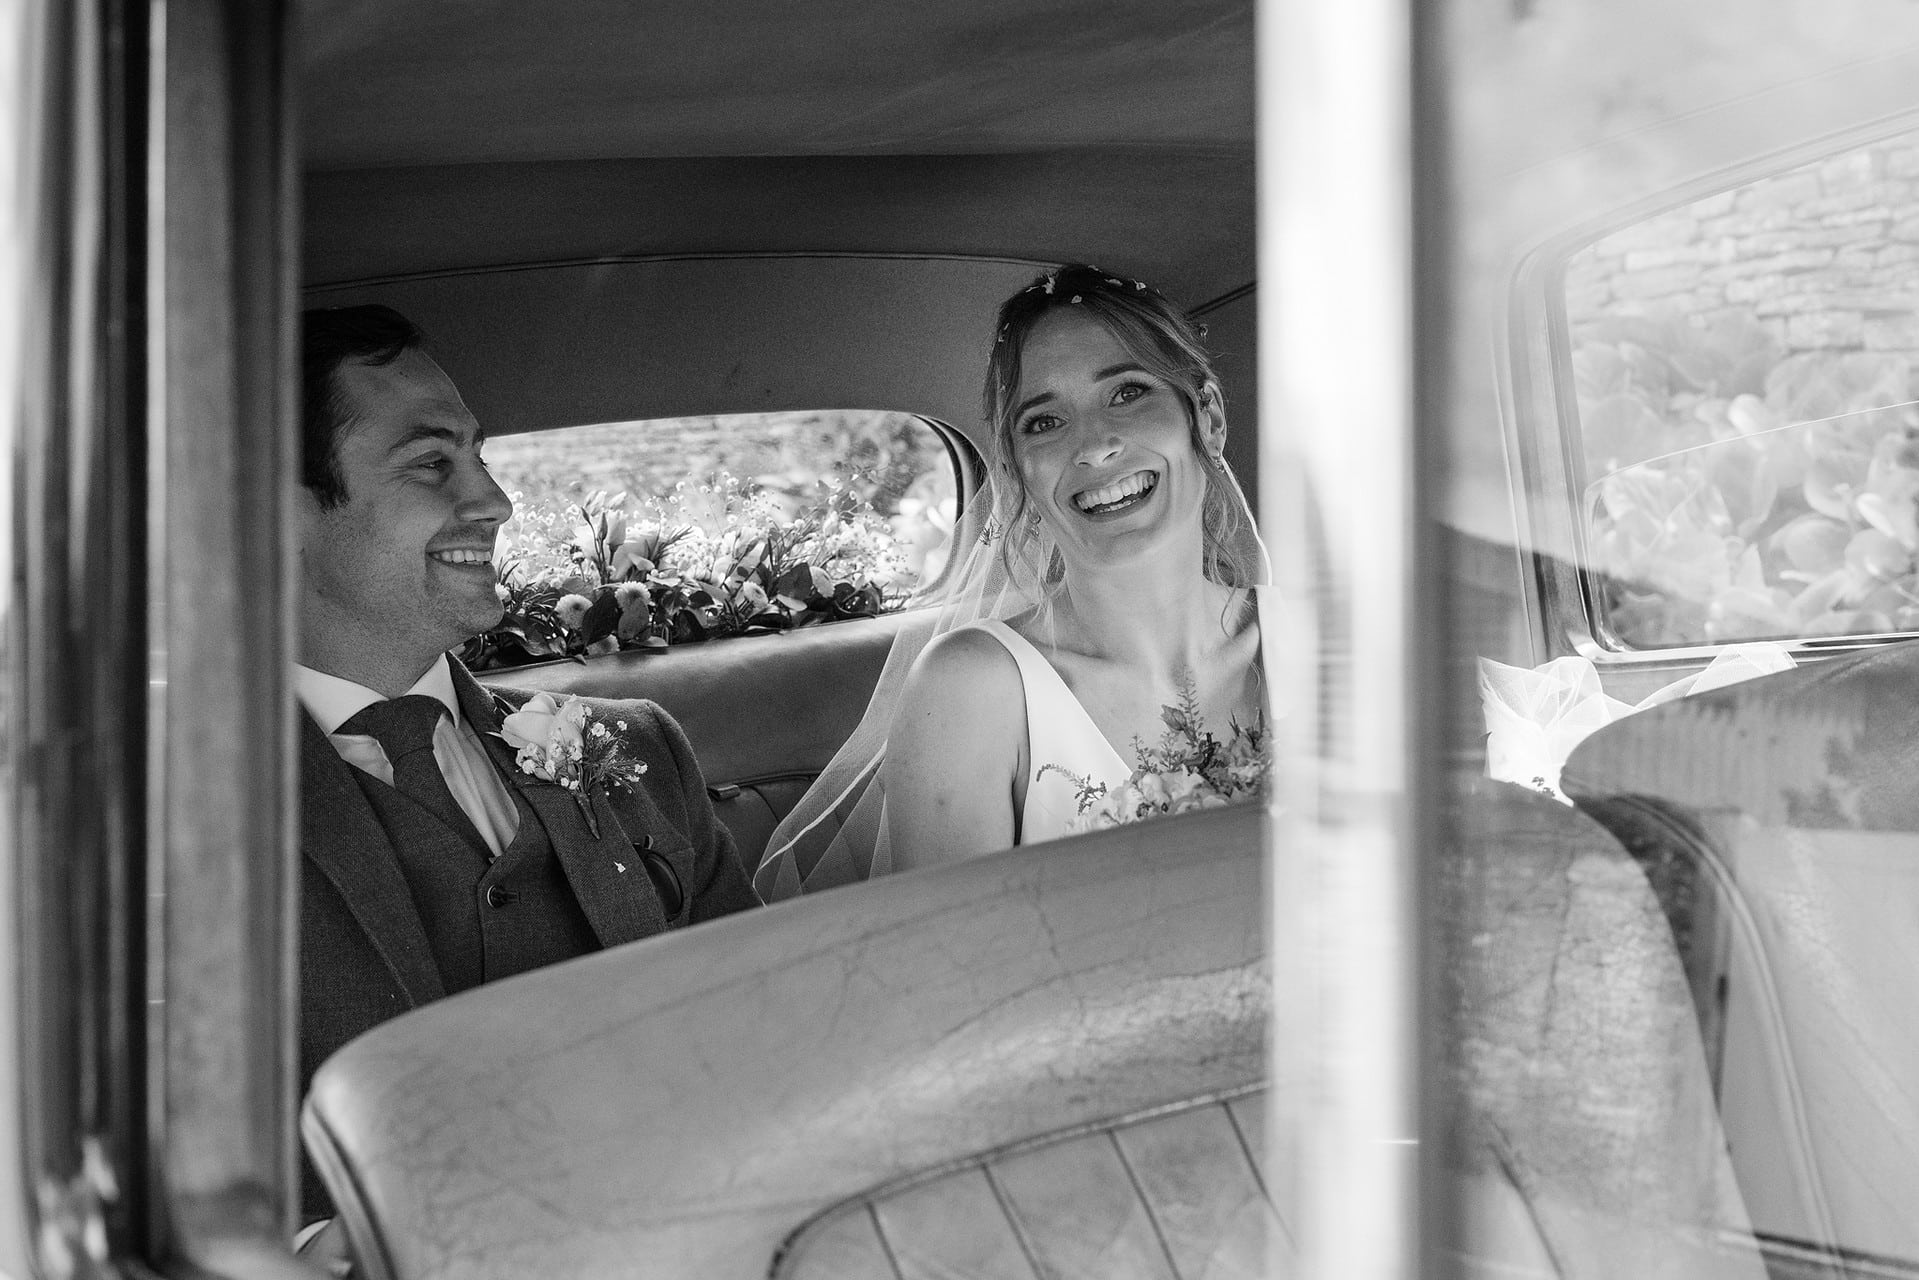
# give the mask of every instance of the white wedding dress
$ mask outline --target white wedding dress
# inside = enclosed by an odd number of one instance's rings
[[[958,570],[925,609],[903,623],[858,727],[775,830],[753,879],[756,890],[766,903],[891,873],[893,866],[885,808],[882,762],[901,693],[920,654],[934,639],[966,626],[983,626],[1013,655],[1020,671],[1026,701],[1030,770],[1016,841],[1025,846],[1071,834],[1078,818],[1078,787],[1061,769],[1112,790],[1130,778],[1134,765],[1107,740],[1041,651],[996,620],[1045,610],[1057,588],[1061,568],[1050,545],[1030,534],[1036,527],[1023,517],[1017,498],[985,484],[964,507],[952,546],[966,549]],[[1235,554],[1220,563],[1240,563],[1244,580],[1219,578],[1227,586],[1250,587],[1268,579],[1268,559],[1236,481],[1221,467],[1240,513],[1239,528],[1228,537]]]
[[[1079,816],[1077,783],[1060,771],[1107,786],[1109,792],[1128,780],[1133,770],[1114,748],[1042,652],[1000,620],[985,620],[972,625],[996,638],[1016,660],[1024,690],[1028,744],[1028,777],[1016,844],[1030,845],[1072,834]]]

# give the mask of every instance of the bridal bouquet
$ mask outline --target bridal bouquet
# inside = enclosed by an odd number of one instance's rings
[[[1178,703],[1162,707],[1161,717],[1167,728],[1156,745],[1149,746],[1136,737],[1132,745],[1138,764],[1126,781],[1110,791],[1107,786],[1049,763],[1040,772],[1057,771],[1076,784],[1079,816],[1075,829],[1089,831],[1265,796],[1271,765],[1271,754],[1263,714],[1249,728],[1232,719],[1226,741],[1206,730],[1198,713],[1196,690],[1190,680],[1181,683]]]

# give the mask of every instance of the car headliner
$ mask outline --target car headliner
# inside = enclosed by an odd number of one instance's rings
[[[507,264],[675,253],[804,252],[941,253],[1046,260],[1081,258],[1152,280],[1193,306],[1253,280],[1253,7],[1250,0],[971,0],[965,4],[719,0],[708,4],[638,5],[607,0],[409,0],[309,0],[301,6],[300,130],[306,176],[307,281],[320,283]]]

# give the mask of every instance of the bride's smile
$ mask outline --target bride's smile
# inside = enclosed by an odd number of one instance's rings
[[[1142,469],[1115,482],[1084,490],[1074,496],[1072,505],[1091,518],[1103,518],[1131,508],[1142,502],[1154,492],[1158,483],[1158,473]]]
[[[1116,555],[1129,559],[1150,549],[1177,543],[1197,561],[1206,476],[1194,442],[1194,409],[1180,391],[1141,365],[1106,325],[1087,313],[1061,307],[1036,323],[1021,356],[1018,404],[1012,436],[1015,463],[1034,510],[1068,559],[1111,562]]]

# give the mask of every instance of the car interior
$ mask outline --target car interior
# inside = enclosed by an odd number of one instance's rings
[[[1255,503],[1251,10],[1216,3],[1168,15],[1143,4],[1110,19],[1136,35],[1087,59],[1083,29],[1035,30],[1016,10],[898,15],[873,37],[888,50],[885,74],[855,99],[804,59],[784,64],[749,97],[732,93],[734,44],[701,41],[713,14],[664,19],[611,42],[593,24],[522,15],[483,37],[492,58],[374,6],[312,7],[304,142],[305,305],[384,301],[422,325],[439,360],[491,436],[591,423],[778,410],[885,409],[919,414],[954,444],[961,492],[978,486],[979,392],[995,309],[1051,262],[1109,262],[1178,299],[1205,323],[1235,422],[1227,452]],[[609,696],[651,696],[683,721],[714,787],[751,793],[754,816],[726,800],[748,864],[756,864],[767,834],[857,720],[891,635],[884,623],[735,652],[726,646],[497,677],[503,683]],[[812,45],[804,16],[745,5],[729,22],[772,47]],[[1177,55],[1153,59],[1149,87],[1128,52],[1160,30]],[[918,85],[918,66],[951,67],[935,94]],[[408,70],[386,79],[353,73],[370,62]],[[997,33],[1033,32],[1030,48]],[[763,723],[792,736],[767,740]]]
[[[592,0],[173,0],[152,6],[29,5],[20,133],[78,142],[22,155],[22,297],[58,300],[25,350],[8,562],[29,605],[9,613],[0,790],[23,854],[0,860],[0,955],[23,957],[0,1033],[0,1152],[0,1271],[78,1277],[124,1253],[204,1274],[409,1280],[655,1274],[716,1280],[1389,1277],[1602,1277],[1919,1280],[1919,1043],[1903,1008],[1919,956],[1912,711],[1919,625],[1919,11],[1909,0],[1487,0],[1442,7],[1090,0],[624,6]],[[1225,449],[1274,557],[1257,603],[1276,761],[1265,796],[767,904],[466,991],[378,1025],[298,1082],[298,789],[290,785],[294,336],[301,309],[381,303],[408,316],[528,495],[518,529],[590,526],[614,483],[567,475],[575,431],[713,491],[726,449],[773,421],[908,421],[952,529],[991,482],[980,392],[1002,300],[1074,261],[1149,282],[1204,326],[1230,424]],[[657,702],[681,724],[747,873],[860,720],[892,648],[947,586],[935,557],[923,579],[827,619],[725,635],[612,626],[475,672],[491,688]],[[570,546],[575,585],[613,575],[591,527]],[[789,484],[784,457],[727,479],[735,496]],[[334,1220],[302,1222],[301,1178],[322,1182]]]
[[[1067,12],[1048,25],[1014,4],[890,12],[859,49],[825,48],[805,12],[754,3],[664,12],[609,32],[577,10],[501,12],[497,26],[457,29],[377,5],[311,5],[303,76],[304,306],[382,302],[411,317],[491,438],[593,423],[797,410],[887,409],[915,414],[946,439],[962,496],[982,480],[980,390],[997,305],[1053,263],[1088,260],[1151,282],[1205,323],[1235,425],[1227,450],[1251,495],[1256,484],[1252,8],[1240,3]],[[547,1269],[581,1275],[658,1250],[695,1275],[760,1274],[778,1251],[780,1275],[890,1274],[885,1263],[986,1269],[1026,1252],[1071,1275],[1127,1266],[1133,1253],[1179,1275],[1258,1274],[1277,1219],[1262,1185],[1265,1016],[1257,893],[1261,820],[1256,809],[1208,818],[1162,846],[1126,830],[1043,868],[997,858],[934,886],[876,884],[861,908],[802,900],[673,938],[670,958],[635,947],[597,958],[608,1005],[530,983],[443,1023],[400,1020],[392,1038],[336,1060],[317,1078],[302,1125],[367,1274],[400,1276]],[[854,727],[905,613],[486,673],[495,685],[657,701],[680,721],[750,871],[776,825]],[[475,1167],[475,1183],[428,1189],[401,1165],[455,1163],[446,1140],[517,1150],[520,1168]],[[746,33],[759,50],[804,49],[742,93],[739,41],[715,31]],[[605,1207],[606,1231],[573,1231],[585,1201],[537,1223],[524,1209],[579,1190]],[[507,1126],[455,1138],[420,1089]],[[503,1048],[496,1022],[525,1034],[520,1068],[467,1071]],[[949,973],[938,961],[985,945],[1000,959]],[[1128,930],[1165,915],[1163,944],[1133,949]],[[656,1100],[598,1095],[594,1080],[630,1079]],[[629,1158],[665,1148],[704,1149],[696,1164]],[[449,1093],[419,1072],[428,1060],[460,1072]],[[862,938],[856,971],[835,954],[833,937]],[[1137,1190],[1116,1198],[1115,1162],[1132,1171]],[[1212,914],[1209,928],[1181,928],[1180,914]],[[1095,48],[1108,23],[1128,40]],[[485,1048],[454,1051],[467,1027]]]
[[[736,0],[608,28],[574,5],[454,26],[417,7],[310,3],[302,27],[303,305],[385,302],[411,317],[492,436],[690,415],[857,408],[913,413],[946,441],[962,501],[982,480],[978,384],[996,305],[1050,263],[1088,260],[1153,282],[1205,322],[1232,415],[1228,454],[1257,503],[1260,463],[1252,5],[1065,7],[1050,24],[1014,4],[903,11],[829,49],[800,10]],[[654,1250],[703,1275],[1262,1275],[1287,1265],[1297,1152],[1266,1111],[1267,1084],[1289,1070],[1256,978],[1268,960],[1255,903],[1261,814],[1235,812],[1089,837],[1042,860],[1017,855],[768,909],[477,992],[382,1027],[329,1064],[306,1102],[302,1129],[368,1275],[595,1273]],[[1472,690],[1472,662],[1590,661],[1606,697],[1629,703],[1704,668],[1727,642],[1766,638],[1815,657],[1899,633],[1895,607],[1796,597],[1810,561],[1755,568],[1797,510],[1722,460],[1746,445],[1700,427],[1769,409],[1782,436],[1820,415],[1908,412],[1911,373],[1864,368],[1912,332],[1899,246],[1913,217],[1912,156],[1898,112],[1910,51],[1859,63],[1832,56],[1796,83],[1729,78],[1652,123],[1554,118],[1508,143],[1511,185],[1461,179],[1462,217],[1487,220],[1456,260],[1456,332],[1491,339],[1495,363],[1458,376],[1463,425],[1446,441],[1450,488],[1434,501],[1451,581],[1454,687]],[[1703,872],[1762,836],[1728,818],[1645,817],[1706,803],[1676,759],[1737,759],[1744,749],[1686,735],[1777,722],[1744,702],[1730,725],[1685,700],[1605,728],[1566,766],[1571,808],[1529,786],[1489,780],[1481,710],[1467,691],[1447,701],[1439,736],[1453,769],[1434,844],[1436,1004],[1450,1029],[1441,1076],[1464,1100],[1439,1127],[1470,1229],[1446,1243],[1458,1261],[1568,1274],[1818,1274],[1836,1258],[1902,1269],[1919,1251],[1892,1222],[1845,1207],[1909,1160],[1895,1141],[1865,1171],[1834,1171],[1860,1120],[1829,1122],[1822,1099],[1860,1084],[1807,1063],[1795,1017],[1835,989],[1782,976],[1815,940],[1744,907],[1742,870]],[[489,672],[496,685],[658,701],[683,723],[747,864],[856,722],[904,613],[779,633]],[[1729,568],[1745,598],[1669,542],[1631,543],[1646,510],[1671,529],[1697,513],[1658,487],[1704,474],[1720,484],[1751,554]],[[1837,280],[1789,274],[1883,204],[1880,258]],[[1166,913],[1151,945],[1123,946],[1129,925]],[[1734,788],[1769,801],[1792,788],[1783,775]]]

